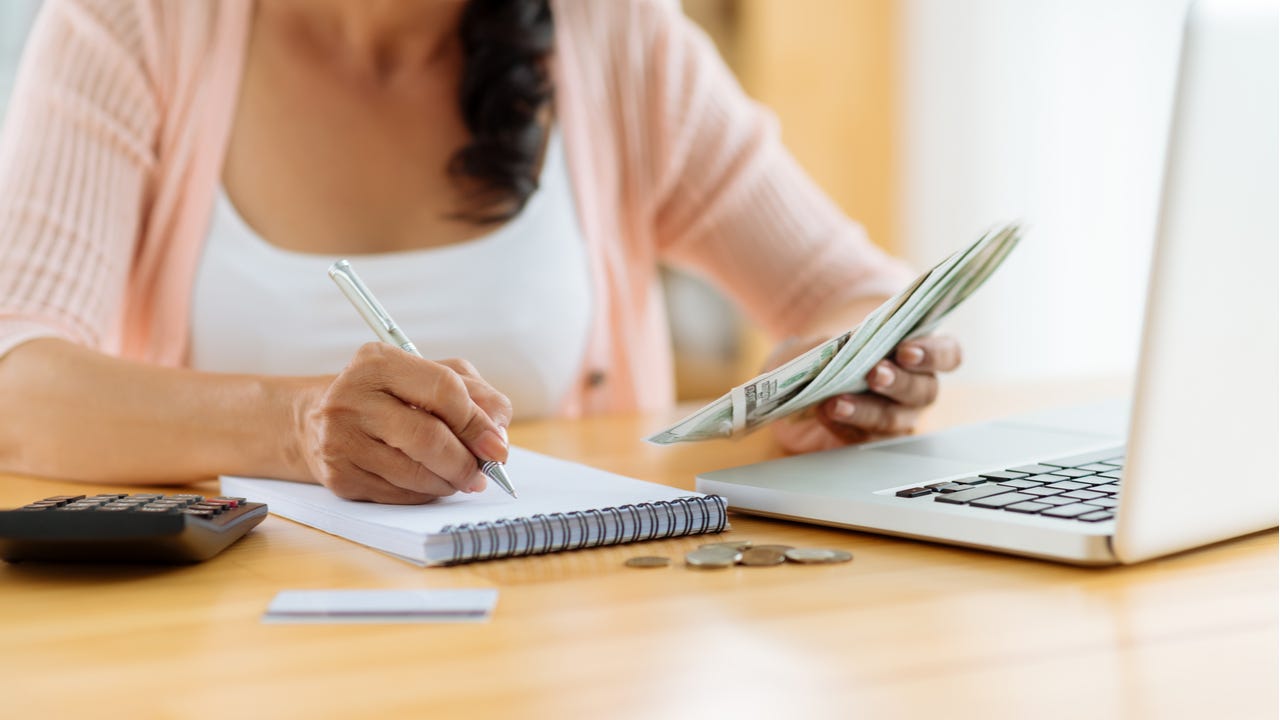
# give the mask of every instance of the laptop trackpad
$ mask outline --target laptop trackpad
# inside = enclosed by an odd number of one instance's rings
[[[975,463],[983,469],[994,469],[1064,456],[1106,445],[1110,439],[1099,435],[988,423],[980,425],[951,429],[898,442],[891,442],[875,446],[876,451],[889,453],[968,461]]]

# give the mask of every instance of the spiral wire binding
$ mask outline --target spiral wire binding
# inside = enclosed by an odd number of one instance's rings
[[[441,532],[450,535],[453,555],[448,564],[538,554],[692,534],[723,531],[727,525],[727,502],[720,496],[690,496],[667,501],[623,505],[599,510],[571,511],[565,513],[537,514],[527,517],[445,526]],[[611,516],[616,528],[616,537],[609,539],[609,524]],[[670,521],[662,528],[663,518]],[[599,531],[598,536],[591,532],[593,528]]]

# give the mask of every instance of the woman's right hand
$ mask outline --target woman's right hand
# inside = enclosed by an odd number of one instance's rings
[[[361,347],[350,364],[326,386],[304,399],[298,423],[299,450],[312,478],[342,498],[394,504],[419,504],[458,492],[477,492],[485,487],[486,477],[478,471],[477,459],[505,462],[507,455],[506,427],[513,416],[510,401],[481,378],[472,366],[464,360],[428,361],[381,342],[371,342]]]

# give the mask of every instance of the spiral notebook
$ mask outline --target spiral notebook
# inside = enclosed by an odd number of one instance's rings
[[[322,486],[276,480],[222,477],[222,493],[266,503],[272,513],[423,565],[440,565],[544,553],[695,534],[720,532],[728,528],[724,499],[629,478],[513,447],[506,467],[521,497],[513,499],[492,484],[480,494],[459,494],[420,506],[395,506],[342,500]]]

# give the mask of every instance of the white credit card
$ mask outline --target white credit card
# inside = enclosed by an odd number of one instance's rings
[[[438,589],[434,590],[295,590],[278,592],[263,617],[264,623],[342,623],[483,622],[489,619],[496,605],[498,594],[497,589]]]

